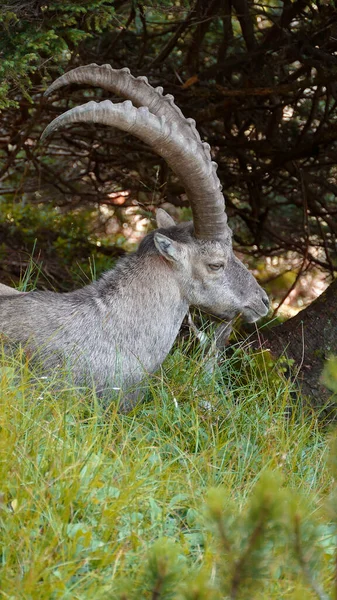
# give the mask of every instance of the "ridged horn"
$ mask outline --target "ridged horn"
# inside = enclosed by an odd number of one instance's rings
[[[62,125],[78,122],[95,122],[113,126],[130,132],[146,142],[160,155],[164,158],[179,178],[184,186],[192,208],[195,234],[198,239],[222,239],[227,228],[224,198],[221,191],[221,185],[216,173],[217,165],[211,158],[209,145],[201,141],[193,119],[186,119],[170,95],[162,96],[162,88],[153,88],[144,77],[134,78],[127,69],[115,70],[108,65],[76,68],[59,78],[48,88],[46,95],[51,93],[62,86],[71,83],[83,83],[100,86],[128,98],[127,102],[116,104],[106,101],[100,103],[92,102],[70,110],[53,120],[43,134],[44,138]],[[132,103],[140,107],[135,108]]]
[[[111,92],[121,97],[132,101],[133,105],[137,107],[145,106],[148,107],[150,112],[160,117],[164,115],[168,122],[176,122],[181,129],[182,133],[188,137],[192,137],[201,143],[201,139],[194,120],[190,118],[185,118],[181,110],[174,102],[174,97],[170,94],[163,95],[163,88],[159,86],[155,88],[150,84],[145,76],[134,77],[127,67],[120,69],[113,69],[110,64],[98,65],[92,62],[92,64],[78,67],[64,74],[54,81],[47,89],[43,95],[47,96],[66,85],[73,84],[82,84],[95,86]]]

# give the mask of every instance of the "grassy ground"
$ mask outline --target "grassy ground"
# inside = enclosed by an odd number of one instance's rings
[[[158,377],[153,379],[147,401],[129,416],[118,415],[114,407],[105,415],[92,395],[65,388],[57,390],[47,378],[33,382],[24,358],[1,358],[0,367],[0,518],[2,550],[0,574],[0,597],[14,599],[145,599],[218,600],[228,598],[289,599],[337,599],[336,568],[336,517],[333,463],[329,458],[330,434],[311,411],[301,409],[298,400],[264,354],[250,355],[239,347],[230,358],[224,357],[220,369],[212,376],[205,375],[202,355],[191,355],[181,345],[172,352]]]

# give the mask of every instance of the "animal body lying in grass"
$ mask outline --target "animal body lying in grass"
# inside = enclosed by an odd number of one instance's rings
[[[247,322],[254,322],[268,312],[268,297],[252,275],[233,253],[230,229],[227,224],[224,200],[216,170],[217,165],[211,160],[209,145],[201,141],[193,120],[184,117],[171,96],[164,96],[162,88],[153,88],[144,77],[134,78],[127,69],[115,70],[108,65],[90,65],[72,70],[55,81],[46,92],[50,93],[66,84],[75,83],[98,85],[129,99],[117,105],[109,101],[91,102],[69,110],[52,121],[44,133],[44,137],[63,125],[81,122],[94,122],[116,127],[132,133],[147,143],[164,158],[183,184],[192,207],[193,223],[176,224],[166,212],[160,209],[156,212],[158,229],[144,237],[137,251],[120,260],[114,269],[106,273],[97,281],[79,290],[61,294],[39,290],[20,295],[6,286],[0,286],[0,330],[8,339],[22,343],[39,357],[46,369],[54,368],[61,363],[68,365],[76,385],[94,385],[98,395],[109,402],[117,392],[122,410],[129,411],[138,400],[144,375],[155,371],[169,353],[190,305],[227,320],[240,313]]]

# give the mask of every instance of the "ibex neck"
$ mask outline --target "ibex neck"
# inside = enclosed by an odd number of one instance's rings
[[[97,289],[105,305],[115,340],[124,352],[132,353],[136,360],[140,359],[145,370],[151,372],[158,368],[170,350],[179,331],[182,321],[188,310],[188,304],[182,295],[171,267],[165,260],[156,255],[149,255],[140,257],[134,254],[121,261],[114,271],[106,274],[97,284]]]

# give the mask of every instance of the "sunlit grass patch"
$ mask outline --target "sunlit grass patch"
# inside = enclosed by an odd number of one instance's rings
[[[200,352],[189,353],[185,345],[178,345],[168,358],[161,373],[151,379],[146,401],[127,416],[120,415],[113,405],[108,412],[100,406],[93,393],[73,389],[62,372],[48,378],[34,377],[23,356],[2,357],[0,375],[0,518],[2,538],[1,593],[4,598],[123,598],[127,600],[142,598],[301,598],[300,593],[315,599],[315,582],[326,595],[332,585],[335,538],[334,516],[323,509],[334,485],[328,465],[328,441],[314,414],[303,409],[286,380],[279,377],[260,353],[247,354],[239,344],[212,374],[204,371],[205,358]]]

